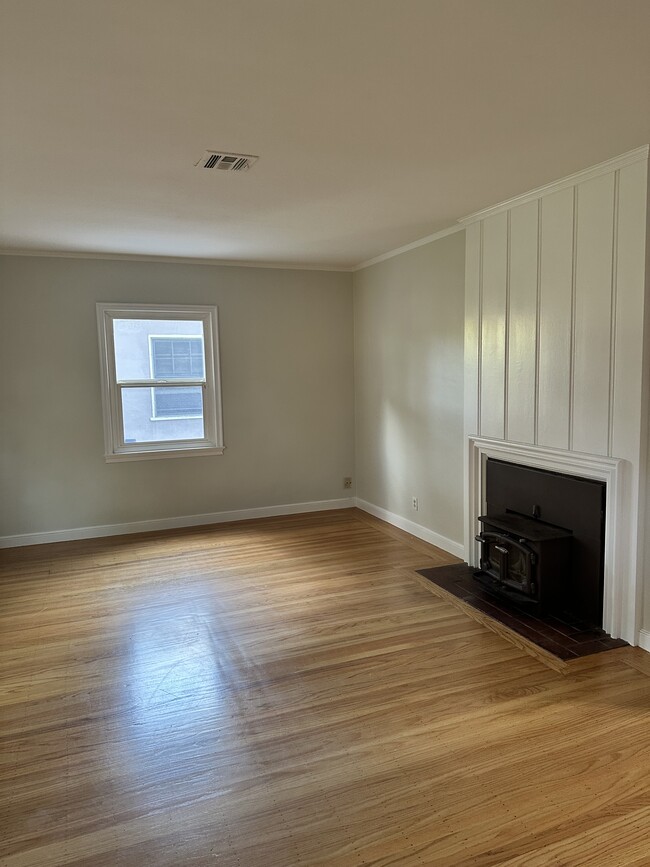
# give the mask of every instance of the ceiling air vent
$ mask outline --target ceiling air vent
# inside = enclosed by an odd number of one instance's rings
[[[256,162],[259,157],[252,155],[230,153],[226,152],[206,151],[201,158],[194,166],[204,169],[227,171],[246,171]]]

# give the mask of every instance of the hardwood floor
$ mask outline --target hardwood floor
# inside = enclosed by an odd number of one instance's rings
[[[413,571],[454,559],[353,509],[166,533],[3,551],[0,590],[1,749],[0,758],[0,865],[11,867],[31,865],[285,867],[301,865],[507,865],[511,867],[650,864],[650,670],[647,654],[632,648],[588,658],[564,674],[552,670],[434,594]]]

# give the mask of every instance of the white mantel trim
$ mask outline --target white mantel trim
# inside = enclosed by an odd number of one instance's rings
[[[621,506],[621,470],[627,462],[619,459],[471,436],[467,444],[467,498],[465,540],[465,558],[470,565],[478,565],[478,544],[474,538],[479,530],[477,518],[485,510],[484,467],[487,457],[606,482],[607,501],[605,531],[603,628],[613,637],[621,637],[632,644],[638,644],[638,635],[623,615],[626,605],[636,604],[636,575],[618,568],[618,564],[627,562],[628,558],[621,556],[621,546],[628,544],[629,535],[625,531],[623,510]]]
[[[471,214],[465,217],[460,218],[458,222],[465,226],[526,203],[605,174],[624,168],[624,167],[643,160],[647,160],[650,152],[650,145],[646,145],[640,147],[565,177]]]

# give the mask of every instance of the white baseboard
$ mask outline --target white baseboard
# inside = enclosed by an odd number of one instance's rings
[[[464,545],[449,539],[412,521],[359,498],[355,498],[355,505],[360,509],[405,531],[418,538],[444,550],[464,560]]]
[[[644,650],[650,652],[650,630],[642,629],[639,630],[638,646]]]
[[[128,534],[221,523],[319,511],[351,508],[356,504],[353,497],[339,499],[325,500],[237,510],[115,524],[93,526],[6,536],[0,537],[0,548],[5,548]]]

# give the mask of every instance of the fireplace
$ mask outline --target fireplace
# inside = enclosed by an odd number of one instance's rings
[[[537,608],[541,613],[559,616],[565,613],[598,627],[602,623],[603,605],[603,567],[606,487],[601,482],[488,458],[485,467],[486,513],[478,518],[482,530],[475,537],[480,545],[479,568],[474,577],[495,592],[518,603],[525,602]]]
[[[600,482],[606,499],[606,510],[603,518],[602,563],[600,550],[598,573],[602,575],[597,611],[602,611],[602,619],[595,622],[614,638],[621,637],[633,644],[638,640],[637,568],[638,551],[634,529],[637,518],[631,503],[630,486],[633,482],[631,466],[623,459],[470,435],[467,439],[465,488],[466,492],[465,559],[476,571],[480,569],[481,545],[475,538],[486,526],[477,519],[513,508],[509,505],[487,509],[486,470],[490,459],[584,480]],[[563,529],[574,529],[568,521],[549,518],[548,512],[542,511],[541,519]],[[534,502],[527,502],[514,510],[531,519]]]

